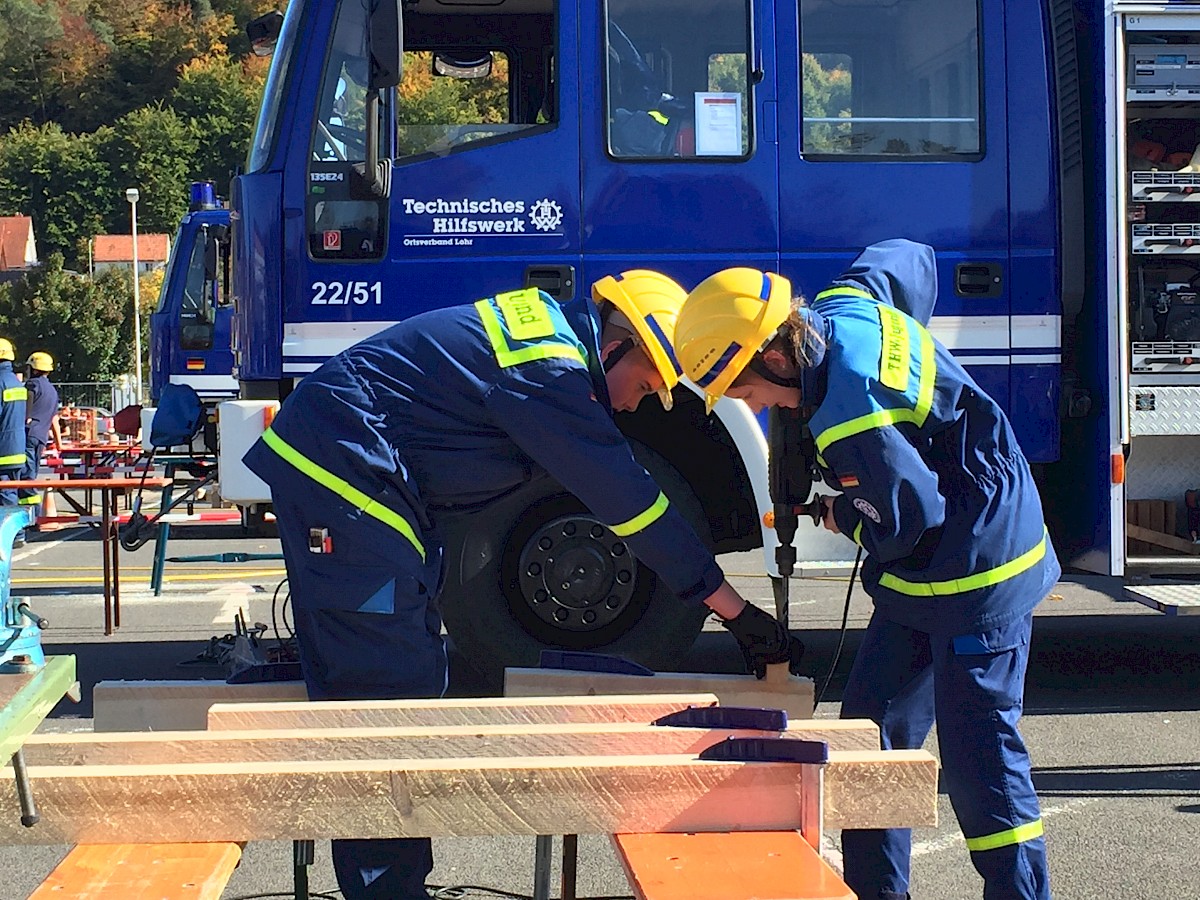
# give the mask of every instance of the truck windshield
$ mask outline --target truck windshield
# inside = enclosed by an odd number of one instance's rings
[[[264,167],[275,141],[285,84],[288,78],[303,4],[299,2],[290,2],[276,45],[264,92],[264,98],[256,126],[254,138],[249,150],[246,167],[248,172],[256,172]]]
[[[342,2],[340,8],[318,98],[316,122],[312,139],[312,160],[332,162],[359,161],[365,159],[365,136],[367,83],[369,70],[367,41],[366,3]]]

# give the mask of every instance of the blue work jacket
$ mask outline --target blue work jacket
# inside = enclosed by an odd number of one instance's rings
[[[598,348],[598,324],[592,303],[584,298],[564,307],[534,288],[417,315],[349,348],[306,377],[284,403],[265,440],[256,442],[244,461],[277,491],[297,475],[297,454],[406,518],[416,533],[435,534],[438,512],[485,504],[548,472],[618,535],[681,599],[702,601],[717,589],[724,578],[713,556],[635,457],[614,422]]]
[[[879,612],[902,625],[948,635],[977,633],[1014,621],[1038,605],[1062,572],[1045,528],[1040,498],[1025,457],[1002,410],[924,327],[936,303],[937,285],[933,248],[907,241],[889,241],[866,248],[848,271],[813,299],[812,307],[823,320],[825,348],[814,385],[818,401],[810,423],[823,476],[828,484],[844,492],[833,503],[838,528],[866,549],[863,580]]]
[[[56,388],[46,375],[30,376],[26,382],[27,396],[27,435],[44,445],[48,442],[54,418],[59,412],[59,395]]]
[[[26,407],[27,389],[13,371],[13,362],[5,360],[0,362],[0,469],[20,468],[25,464],[26,424]]]

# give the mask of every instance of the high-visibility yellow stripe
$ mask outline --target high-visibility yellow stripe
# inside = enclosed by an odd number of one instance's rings
[[[15,454],[0,456],[0,466],[8,467],[10,466],[22,464],[26,461],[26,455],[22,453],[20,454]]]
[[[979,852],[991,850],[1013,845],[1040,837],[1045,833],[1041,818],[1017,827],[992,834],[975,838],[966,838],[967,848],[972,852]]]
[[[623,523],[610,526],[610,530],[619,537],[626,537],[643,530],[663,515],[669,506],[668,498],[660,491],[657,498],[651,506],[638,515]]]
[[[648,114],[650,117],[660,124],[664,126],[668,125],[670,120],[667,116],[660,112],[652,109]]]
[[[1044,533],[1043,539],[1033,548],[1020,556],[1000,566],[962,578],[938,582],[912,582],[901,579],[890,573],[884,573],[879,580],[880,586],[908,596],[945,596],[968,592],[997,584],[1022,573],[1037,564],[1046,554],[1048,535]]]
[[[853,531],[852,538],[857,545],[862,546],[861,536],[863,525],[862,521],[860,520]]]
[[[879,380],[886,387],[902,392],[907,390],[910,374],[910,336],[905,317],[892,307],[880,305],[878,309],[882,332],[882,342]]]
[[[932,406],[936,376],[936,359],[933,341],[927,330],[914,322],[919,331],[921,351],[918,394],[915,406],[910,409],[904,407],[877,411],[833,426],[823,431],[815,437],[819,461],[824,464],[823,452],[834,442],[876,428],[881,428],[901,423],[911,423],[921,427],[925,423]]]
[[[813,301],[814,303],[823,299],[830,297],[842,295],[850,295],[870,300],[877,299],[868,291],[852,287],[844,286],[840,286],[827,289],[817,294]]]
[[[481,300],[475,304],[486,333],[490,341],[500,367],[505,368],[539,359],[556,358],[565,358],[575,360],[586,366],[583,355],[578,347],[556,340],[552,340],[517,349],[510,348],[506,339],[499,318],[487,300]]]
[[[8,402],[27,399],[27,387],[19,386],[21,387],[12,387],[4,389],[2,393],[2,398],[3,402]]]
[[[18,505],[38,505],[41,501],[41,494],[39,493],[31,496],[23,497],[18,498]]]
[[[401,515],[377,502],[360,490],[307,458],[268,428],[262,435],[264,442],[287,462],[303,473],[346,500],[362,511],[400,532],[414,547],[424,562],[426,556],[425,549],[411,526]]]

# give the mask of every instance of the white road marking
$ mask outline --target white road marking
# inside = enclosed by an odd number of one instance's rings
[[[25,547],[14,553],[12,559],[12,564],[24,561],[53,547],[62,542],[74,540],[90,533],[92,529],[78,529],[60,538],[33,544],[26,543]]]

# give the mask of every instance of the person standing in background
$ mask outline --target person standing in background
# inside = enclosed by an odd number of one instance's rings
[[[54,447],[61,447],[62,441],[58,417],[59,405],[59,393],[48,377],[54,368],[53,358],[47,352],[39,351],[31,354],[26,363],[27,371],[25,386],[27,392],[26,407],[25,459],[20,474],[22,480],[34,479],[38,476],[41,454],[52,437]],[[42,491],[35,489],[23,488],[18,491],[18,504],[34,506],[34,530],[38,530],[37,517],[41,515]],[[22,532],[14,543],[18,546],[26,540]]]
[[[26,410],[26,389],[14,370],[15,349],[9,340],[0,337],[0,480],[11,481],[19,478],[25,461],[24,447]],[[0,490],[0,508],[16,506],[18,502],[17,492],[10,490]],[[22,533],[14,541],[14,546],[19,546],[25,542]]]

